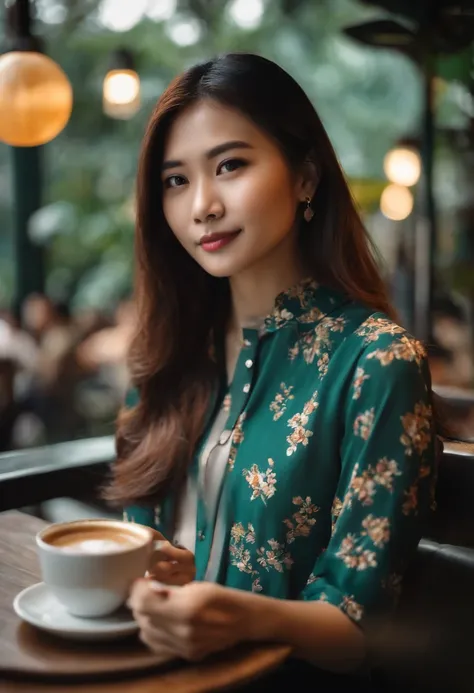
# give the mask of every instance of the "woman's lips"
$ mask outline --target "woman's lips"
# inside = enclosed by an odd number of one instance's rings
[[[240,229],[234,232],[211,234],[202,238],[200,242],[200,246],[207,252],[213,252],[217,251],[231,243],[240,233],[242,231]]]

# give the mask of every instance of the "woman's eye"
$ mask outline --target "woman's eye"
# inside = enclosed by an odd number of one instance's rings
[[[177,175],[173,175],[164,180],[164,184],[165,188],[174,188],[179,187],[185,184],[186,182],[185,178],[183,176]]]
[[[246,165],[246,162],[240,159],[230,159],[221,163],[218,169],[218,173],[229,173],[234,171]]]

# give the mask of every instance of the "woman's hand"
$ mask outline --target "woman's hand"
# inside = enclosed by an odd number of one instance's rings
[[[153,579],[167,585],[182,586],[194,580],[196,571],[195,569],[194,554],[190,551],[183,547],[179,547],[172,544],[161,536],[159,550],[155,551],[148,574]]]
[[[252,637],[251,628],[255,620],[253,594],[205,582],[192,582],[184,587],[166,587],[151,580],[141,579],[134,583],[128,603],[140,628],[140,638],[149,648],[158,654],[177,657],[192,661],[198,661],[211,654],[231,647],[242,641]]]

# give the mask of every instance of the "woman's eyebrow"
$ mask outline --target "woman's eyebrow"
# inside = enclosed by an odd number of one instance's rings
[[[229,141],[216,146],[206,152],[206,158],[211,159],[227,151],[234,149],[253,149],[252,145],[246,142],[238,140]],[[162,171],[182,166],[185,164],[182,160],[168,160],[163,162],[162,167]]]

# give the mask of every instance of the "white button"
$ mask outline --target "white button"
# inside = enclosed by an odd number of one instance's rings
[[[243,388],[243,392],[245,393],[248,393],[250,390],[250,384],[245,384]]]
[[[251,342],[247,339],[244,339],[244,343],[243,341],[244,346],[248,348],[249,347],[251,346]]]
[[[248,359],[247,361],[246,359],[245,366],[250,369],[253,365],[253,361],[251,359]]]
[[[229,439],[232,433],[232,431],[228,430],[226,430],[222,432],[219,439],[219,443],[222,445],[224,445]]]

